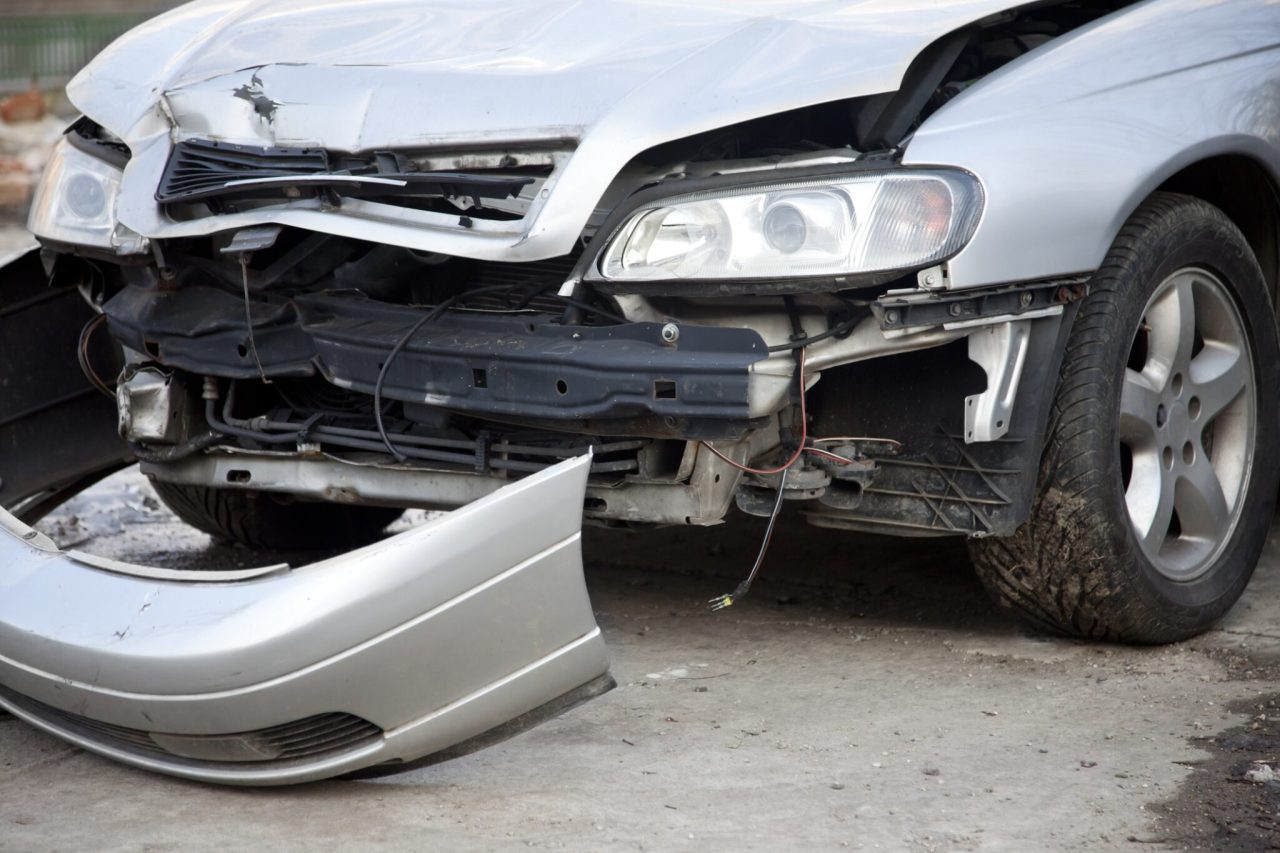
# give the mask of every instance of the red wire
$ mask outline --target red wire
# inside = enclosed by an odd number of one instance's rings
[[[798,363],[800,387],[801,433],[799,446],[790,458],[783,464],[775,468],[757,469],[737,462],[706,442],[701,442],[705,447],[725,462],[744,472],[764,476],[778,474],[792,466],[806,452],[843,464],[852,464],[853,460],[815,447],[806,447],[808,436],[805,379],[804,367],[806,351],[800,348]]]
[[[805,375],[805,349],[801,348],[799,352],[798,365],[800,388],[801,433],[799,445],[791,457],[783,465],[769,469],[756,469],[734,461],[706,442],[702,442],[708,449],[728,464],[745,472],[758,475],[771,475],[780,473],[793,465],[806,450],[805,445],[807,441],[807,421]]]

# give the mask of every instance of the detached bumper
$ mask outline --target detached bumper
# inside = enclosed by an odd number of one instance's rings
[[[533,720],[538,710],[560,708],[578,694],[607,689],[608,658],[585,588],[580,553],[581,508],[590,457],[579,457],[549,468],[417,529],[329,560],[296,569],[283,566],[234,572],[184,572],[129,566],[59,549],[0,509],[0,707],[51,733],[99,754],[140,767],[209,782],[262,785],[310,781],[372,766],[415,760]]]

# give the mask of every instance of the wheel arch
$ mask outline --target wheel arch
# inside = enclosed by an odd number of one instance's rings
[[[1228,153],[1202,159],[1183,168],[1166,179],[1157,189],[1193,196],[1216,206],[1240,229],[1258,261],[1275,305],[1280,287],[1280,185],[1273,174],[1259,161],[1247,155]]]

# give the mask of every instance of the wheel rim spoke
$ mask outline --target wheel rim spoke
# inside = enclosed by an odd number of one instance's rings
[[[1147,372],[1157,373],[1162,387],[1172,375],[1190,363],[1195,340],[1196,311],[1194,289],[1194,276],[1189,272],[1176,275],[1153,299],[1147,310],[1147,316],[1150,327],[1150,352]]]
[[[1121,390],[1119,435],[1122,442],[1136,450],[1155,444],[1155,426],[1156,414],[1160,401],[1158,389],[1153,387],[1146,374],[1127,368]]]
[[[1194,398],[1199,401],[1200,423],[1209,423],[1241,395],[1247,385],[1249,374],[1248,365],[1239,348],[1220,342],[1206,342],[1202,350],[1190,364],[1189,376],[1194,386]]]
[[[1231,512],[1221,484],[1209,460],[1201,454],[1195,463],[1187,467],[1183,475],[1178,478],[1174,491],[1174,505],[1177,510],[1183,536],[1211,543],[1224,533],[1231,520]]]
[[[1147,475],[1155,479],[1156,489],[1141,489],[1135,495],[1135,500],[1128,502],[1130,515],[1139,537],[1148,553],[1159,553],[1167,540],[1175,505],[1175,493],[1172,479],[1159,470],[1159,464],[1152,453],[1155,470]],[[1135,479],[1137,474],[1135,459]]]

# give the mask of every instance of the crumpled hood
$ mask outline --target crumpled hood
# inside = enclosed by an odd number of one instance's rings
[[[893,89],[918,51],[941,34],[1011,5],[1009,0],[930,2],[926,0],[792,0],[366,0],[319,3],[309,0],[202,0],[164,14],[115,42],[70,85],[71,99],[88,114],[122,136],[165,93],[183,130],[237,140],[318,143],[344,150],[478,138],[524,139],[583,135],[606,120],[625,125],[648,142],[802,105]]]
[[[575,151],[539,213],[519,240],[551,241],[531,255],[569,248],[611,180],[635,154],[657,144],[713,128],[802,106],[897,89],[908,64],[926,45],[948,32],[1015,4],[1007,0],[541,0],[199,0],[160,16],[116,41],[70,83],[69,96],[83,112],[139,149],[160,133],[260,144],[317,146],[346,151],[402,147],[507,145],[538,140],[566,140]],[[177,233],[135,210],[121,218],[148,236]]]

